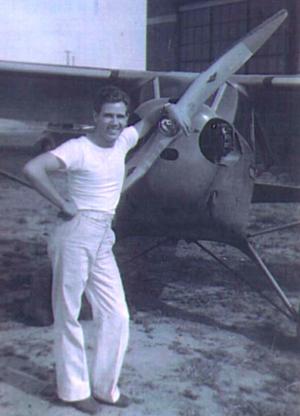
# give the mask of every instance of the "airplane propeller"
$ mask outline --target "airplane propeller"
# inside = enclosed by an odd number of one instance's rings
[[[129,161],[126,167],[127,171],[127,176],[123,188],[123,192],[127,190],[148,171],[164,149],[172,142],[181,135],[181,129],[187,136],[190,132],[193,118],[197,112],[209,97],[236,72],[252,57],[257,50],[261,48],[287,17],[287,11],[283,9],[269,18],[250,32],[205,71],[198,76],[187,89],[176,104],[169,104],[162,106],[160,103],[162,109],[165,108],[165,117],[160,121],[158,130],[153,133],[145,145],[141,147]]]

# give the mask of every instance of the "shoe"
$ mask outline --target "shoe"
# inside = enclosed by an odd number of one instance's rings
[[[96,415],[100,410],[99,404],[97,402],[93,397],[89,397],[89,398],[82,400],[78,401],[68,402],[71,406],[84,413],[86,413],[92,415]]]
[[[122,394],[121,394],[119,398],[116,402],[108,402],[103,400],[96,397],[95,396],[95,400],[101,404],[113,406],[121,408],[125,408],[129,406],[130,405],[130,401],[128,397],[126,395]]]

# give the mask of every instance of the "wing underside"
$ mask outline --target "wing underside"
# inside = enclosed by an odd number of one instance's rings
[[[261,183],[255,183],[254,190],[252,200],[253,203],[291,203],[300,202],[300,187],[284,185],[280,185]]]
[[[102,85],[115,84],[127,90],[137,102],[139,89],[153,78],[153,73],[145,71],[126,71],[107,69],[76,67],[15,62],[0,61],[0,117],[19,120],[46,121],[61,123],[69,122],[85,124],[89,124],[92,120],[92,111],[91,104],[95,94]]]
[[[151,71],[122,70],[67,66],[3,61],[0,60],[0,117],[22,120],[33,120],[40,121],[89,123],[91,119],[91,103],[94,93],[104,84],[110,83],[117,84],[130,92],[134,99],[134,104],[138,105],[149,98],[160,98],[153,96],[154,86],[154,80],[158,88],[158,93],[161,97],[178,98],[200,74],[188,72],[164,71],[159,72]],[[300,75],[288,76],[256,75],[234,75],[228,80],[235,84],[241,85],[252,91],[258,90],[264,94],[268,91],[277,91],[283,88],[300,89]],[[147,97],[149,89],[151,97]]]

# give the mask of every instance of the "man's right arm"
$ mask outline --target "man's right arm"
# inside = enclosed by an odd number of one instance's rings
[[[71,217],[75,215],[77,211],[77,207],[75,205],[72,201],[68,201],[61,196],[52,183],[49,178],[48,172],[57,171],[63,167],[63,162],[55,156],[50,153],[45,153],[38,156],[27,163],[24,167],[23,172],[26,177],[37,191],[48,200],[56,206],[64,213]]]

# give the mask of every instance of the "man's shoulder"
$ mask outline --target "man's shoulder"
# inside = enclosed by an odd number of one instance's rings
[[[77,143],[75,142],[82,144],[88,144],[90,142],[88,138],[86,137],[88,136],[83,135],[81,136],[80,136],[76,138],[71,138],[70,140],[74,142],[72,143]]]
[[[137,131],[134,125],[130,125],[126,127],[125,127],[122,132],[121,135],[137,135]]]
[[[129,147],[133,147],[137,142],[139,137],[136,129],[133,124],[132,126],[125,127],[120,136],[120,139],[125,141],[129,146]]]
[[[84,147],[89,146],[89,144],[90,142],[86,136],[82,136],[75,138],[71,138],[64,142],[64,144],[66,144],[71,147],[79,147],[77,146]]]
[[[81,136],[77,138],[70,138],[61,144],[50,151],[53,154],[57,156],[67,155],[74,154],[74,155],[78,153],[78,152],[82,153],[82,150],[87,147],[86,141],[87,142],[88,142],[87,138],[85,136]]]

